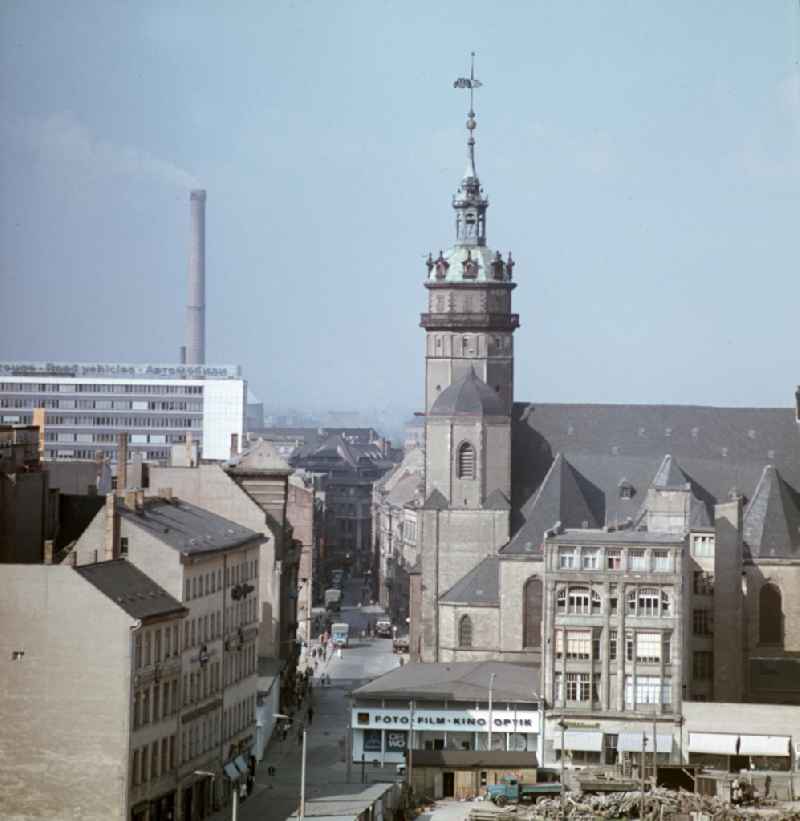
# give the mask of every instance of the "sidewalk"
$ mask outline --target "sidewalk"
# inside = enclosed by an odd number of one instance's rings
[[[361,785],[362,767],[357,762],[351,765],[349,775],[344,753],[346,732],[349,727],[347,691],[367,680],[356,656],[373,651],[371,646],[362,648],[360,652],[345,650],[340,660],[335,654],[319,665],[311,691],[311,701],[314,711],[312,724],[307,727],[307,755],[306,796],[310,798],[322,795],[349,792],[354,784]],[[307,724],[306,710],[308,705],[308,699],[295,712],[295,722],[284,743],[276,732],[269,743],[263,759],[257,766],[254,791],[248,799],[239,804],[238,821],[283,821],[298,809],[300,795],[301,745],[298,740],[298,727]],[[366,765],[364,769],[365,782],[394,780],[396,771],[393,764],[383,768]],[[232,809],[228,807],[209,817],[214,821],[229,821]],[[331,675],[331,686],[320,686],[319,677],[324,672]],[[275,768],[275,776],[268,775],[270,766]]]

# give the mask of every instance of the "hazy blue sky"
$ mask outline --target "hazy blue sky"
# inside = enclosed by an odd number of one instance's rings
[[[208,361],[241,363],[253,388],[267,404],[346,408],[393,405],[420,409],[423,386],[424,257],[453,242],[451,199],[464,167],[465,96],[451,85],[466,69],[469,50],[478,51],[478,170],[489,198],[488,243],[517,257],[515,304],[523,324],[516,336],[516,397],[524,400],[788,405],[800,379],[798,273],[800,198],[800,99],[797,0],[426,2],[323,0],[319,2],[46,2],[6,0],[0,8],[0,358],[145,361],[174,361],[183,339],[190,187],[207,188]]]

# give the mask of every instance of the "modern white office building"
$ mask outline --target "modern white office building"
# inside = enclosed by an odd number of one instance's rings
[[[232,433],[242,442],[247,398],[247,386],[237,365],[173,365],[112,363],[0,362],[0,424],[31,424],[34,408],[45,409],[45,457],[51,459],[94,458],[98,450],[115,462],[118,433],[129,433],[129,455],[139,453],[145,462],[167,462],[173,445],[186,443],[188,433],[198,448],[201,459],[228,459]]]

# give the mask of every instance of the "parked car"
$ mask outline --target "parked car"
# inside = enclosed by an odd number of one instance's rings
[[[390,620],[386,619],[380,619],[376,622],[375,629],[376,636],[382,638],[392,638],[392,625]]]

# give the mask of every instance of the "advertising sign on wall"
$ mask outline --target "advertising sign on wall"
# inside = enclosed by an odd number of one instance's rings
[[[455,732],[489,732],[489,710],[428,710],[420,709],[413,712],[413,729],[421,731],[439,730]],[[411,728],[411,711],[392,709],[367,709],[355,707],[352,712],[352,728],[357,729],[398,729],[407,730]],[[515,711],[501,710],[493,711],[491,718],[493,732],[520,732],[527,733],[539,731],[539,712],[528,709]]]

